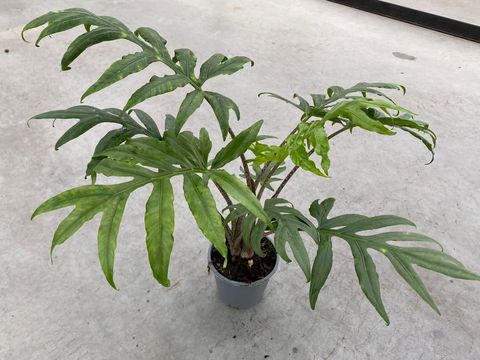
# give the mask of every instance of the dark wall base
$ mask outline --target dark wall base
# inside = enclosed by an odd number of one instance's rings
[[[437,31],[476,42],[480,42],[480,26],[475,25],[444,17],[437,15],[421,11],[382,1],[374,0],[328,0],[328,1],[344,5],[365,11],[384,16]]]

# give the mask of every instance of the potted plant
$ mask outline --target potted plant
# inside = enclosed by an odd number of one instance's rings
[[[414,226],[411,221],[394,215],[367,216],[356,214],[330,215],[335,199],[313,200],[308,217],[280,195],[286,184],[299,169],[327,178],[330,165],[329,144],[334,137],[358,131],[368,131],[389,137],[401,131],[420,141],[433,155],[437,137],[426,123],[416,120],[412,112],[396,104],[384,91],[393,90],[406,91],[402,85],[381,83],[361,83],[349,88],[331,86],[322,94],[311,94],[311,101],[295,94],[293,101],[272,93],[265,94],[284,101],[299,110],[299,120],[285,140],[277,144],[261,132],[262,121],[258,121],[239,133],[234,133],[230,125],[231,111],[238,120],[241,113],[233,100],[206,87],[211,78],[235,73],[254,61],[242,56],[228,57],[215,53],[198,68],[195,54],[189,49],[166,50],[166,41],[154,30],[145,26],[132,31],[115,18],[98,16],[84,9],[67,9],[47,13],[28,23],[21,32],[45,25],[36,42],[37,46],[44,37],[82,25],[86,30],[70,44],[61,61],[62,70],[69,70],[72,62],[88,48],[100,42],[124,39],[138,45],[138,51],[116,60],[82,96],[81,100],[157,62],[163,63],[170,73],[163,76],[153,76],[148,83],[135,90],[122,109],[113,108],[101,109],[85,104],[35,115],[32,119],[79,119],[56,141],[55,150],[101,123],[115,123],[119,128],[108,131],[98,143],[86,168],[86,176],[91,177],[92,183],[65,191],[44,202],[35,211],[32,217],[64,207],[73,207],[54,233],[51,251],[70,237],[87,221],[102,212],[98,235],[98,250],[101,267],[109,284],[116,289],[113,274],[116,240],[126,202],[133,191],[146,185],[153,185],[145,213],[146,244],[153,277],[164,286],[169,286],[168,267],[173,244],[174,216],[172,179],[183,178],[183,193],[199,229],[210,242],[209,261],[216,278],[221,300],[234,307],[250,307],[260,300],[267,282],[278,264],[277,255],[288,263],[293,256],[310,284],[310,304],[313,309],[332,267],[332,238],[344,239],[351,249],[356,273],[363,292],[388,325],[389,319],[382,302],[378,275],[369,250],[375,250],[386,256],[400,276],[438,313],[437,307],[415,269],[415,265],[458,279],[479,280],[480,276],[470,271],[456,259],[444,253],[438,242],[423,234],[389,229],[398,225]],[[135,107],[145,100],[184,87],[190,88],[175,116],[166,115],[163,130],[147,113]],[[225,146],[214,155],[210,155],[212,146],[209,133],[203,128],[197,135],[185,129],[185,125],[202,103],[208,104],[218,124]],[[115,184],[96,184],[97,174],[111,177],[128,178]],[[233,161],[240,161],[241,173],[238,177],[222,169]],[[312,263],[304,242],[305,237],[318,249]],[[226,205],[218,206],[211,190],[216,188]],[[272,192],[264,199],[267,190]]]

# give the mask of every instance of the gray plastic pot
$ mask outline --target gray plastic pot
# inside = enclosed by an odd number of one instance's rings
[[[226,305],[238,309],[248,309],[258,304],[263,298],[265,290],[270,279],[277,270],[279,263],[279,258],[277,254],[275,265],[271,272],[264,278],[251,283],[245,283],[231,280],[222,275],[215,267],[212,262],[212,251],[213,247],[211,244],[208,251],[208,264],[215,277],[218,297]]]

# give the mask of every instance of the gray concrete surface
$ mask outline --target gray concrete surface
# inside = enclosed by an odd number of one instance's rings
[[[177,198],[176,239],[170,272],[173,286],[167,290],[156,283],[150,274],[144,242],[143,213],[147,187],[130,198],[118,242],[115,277],[121,291],[113,291],[104,280],[97,261],[96,218],[56,251],[54,265],[49,262],[49,248],[53,230],[65,212],[50,213],[30,222],[30,213],[42,200],[69,187],[85,184],[84,168],[103,127],[55,152],[52,145],[68,125],[37,122],[28,130],[25,120],[36,113],[77,104],[81,94],[109,64],[134,47],[121,42],[100,45],[81,56],[69,72],[59,72],[60,57],[76,31],[45,40],[39,49],[20,40],[20,28],[30,19],[52,9],[80,6],[122,19],[133,28],[141,25],[154,27],[169,40],[170,48],[191,47],[202,60],[214,52],[251,56],[257,65],[232,77],[217,78],[210,86],[236,99],[242,111],[241,127],[261,118],[267,120],[264,130],[283,136],[295,124],[297,112],[272,99],[255,97],[262,90],[284,94],[320,92],[329,84],[349,85],[359,81],[390,81],[405,84],[409,90],[401,102],[429,120],[439,137],[436,162],[424,167],[429,157],[420,144],[403,135],[387,138],[359,132],[337,138],[332,147],[332,178],[327,180],[308,175],[296,176],[284,193],[303,211],[314,198],[337,197],[336,213],[399,214],[416,220],[419,230],[441,241],[448,252],[479,272],[480,162],[480,104],[479,45],[323,1],[181,1],[34,1],[3,0],[0,12],[1,131],[0,150],[0,359],[334,359],[480,359],[480,284],[449,279],[426,271],[420,271],[444,316],[438,317],[401,280],[387,262],[377,256],[384,301],[393,323],[387,328],[359,290],[348,248],[340,240],[334,243],[334,269],[314,312],[308,309],[308,288],[297,265],[282,264],[271,282],[264,302],[252,311],[238,311],[223,307],[215,297],[212,276],[205,271],[207,243],[196,229],[176,184]],[[87,104],[122,107],[130,92],[162,69],[160,65],[89,98]],[[144,103],[141,107],[161,119],[166,112],[175,112],[181,95],[168,95]],[[194,129],[204,126],[219,134],[209,109],[203,106],[189,125]],[[393,57],[393,51],[415,56],[415,61]]]

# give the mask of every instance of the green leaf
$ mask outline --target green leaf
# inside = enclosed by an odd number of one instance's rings
[[[229,98],[220,94],[214,92],[206,91],[204,93],[205,98],[212,108],[220,126],[223,138],[224,141],[228,135],[229,123],[229,111],[233,109],[238,121],[240,118],[240,112],[237,105]]]
[[[170,147],[170,151],[175,151],[181,158],[180,165],[184,164],[186,166],[194,167],[198,169],[207,170],[207,160],[204,155],[201,151],[199,139],[194,136],[192,132],[185,132],[180,133],[176,138],[167,137],[166,140]]]
[[[227,256],[227,249],[225,239],[225,234],[220,215],[217,210],[215,201],[207,185],[205,185],[201,177],[195,174],[184,174],[184,196],[195,219],[198,226],[207,239],[211,242],[225,259]]]
[[[25,31],[41,26],[45,24],[55,16],[55,12],[49,12],[37,18],[36,18],[25,25],[23,29],[22,28],[21,36],[24,41],[26,41],[25,37],[24,36]]]
[[[139,37],[143,39],[152,46],[155,53],[157,57],[157,59],[167,64],[173,64],[167,49],[165,46],[167,42],[163,37],[159,35],[157,31],[151,28],[147,27],[142,27],[135,30],[134,34]]]
[[[241,155],[246,152],[253,142],[255,142],[259,131],[264,121],[260,120],[248,128],[244,130],[240,133],[230,142],[218,152],[212,162],[212,168],[220,168],[239,157]]]
[[[187,77],[191,79],[195,79],[194,69],[196,65],[197,59],[193,52],[189,49],[175,49],[175,55],[173,59],[174,62],[178,62],[183,72]]]
[[[229,214],[227,215],[223,221],[224,224],[227,224],[231,222],[241,216],[249,214],[247,210],[243,205],[239,204],[234,204],[236,205],[232,205],[232,207],[228,207],[222,211],[229,209],[231,210]]]
[[[294,94],[293,97],[298,99],[299,101],[299,106],[302,111],[306,114],[308,115],[310,111],[310,106],[308,102],[304,98],[297,94]]]
[[[398,248],[396,249],[409,259],[412,263],[430,270],[435,271],[453,278],[468,280],[480,280],[480,275],[474,273],[465,268],[459,261],[448,255],[442,252],[426,248],[417,248],[413,247],[405,248]]]
[[[384,253],[388,258],[396,270],[402,277],[418,294],[422,299],[426,302],[440,315],[440,311],[426,288],[418,274],[415,271],[409,262],[401,256],[400,256],[394,251],[389,251]]]
[[[328,153],[330,149],[328,138],[328,136],[323,126],[315,126],[313,130],[313,146],[317,155],[321,156],[322,160],[321,161],[321,165],[323,170],[326,175],[328,175],[328,171],[330,166],[330,160],[328,156]]]
[[[111,286],[116,289],[113,276],[115,251],[119,229],[127,199],[129,194],[127,193],[116,197],[105,203],[105,206],[98,232],[98,251],[100,263],[105,276]]]
[[[145,223],[145,227],[147,235],[146,240],[147,247],[150,265],[155,279],[161,284],[166,287],[170,286],[170,282],[168,278],[168,271],[171,253],[173,246],[174,217],[173,196],[173,190],[169,179],[162,179],[154,183],[154,188],[146,204]]]
[[[89,87],[81,97],[81,101],[90,95],[103,89],[128,76],[144,69],[150,64],[158,60],[151,53],[143,51],[124,56],[119,60],[113,63],[101,76],[93,85]]]
[[[102,185],[86,185],[68,190],[53,197],[42,203],[34,212],[32,216],[32,219],[41,214],[62,208],[75,205],[76,201],[82,200],[95,199],[102,203],[110,195],[112,195],[111,187]]]
[[[176,123],[175,134],[178,134],[181,130],[183,126],[190,116],[199,108],[202,103],[204,98],[204,93],[200,90],[194,90],[186,95],[185,99],[181,103],[178,113],[176,117]]]
[[[175,172],[161,173],[157,173],[144,167],[128,162],[119,161],[108,158],[101,161],[96,167],[96,171],[106,176],[127,177],[133,177],[137,179],[141,179],[145,181],[144,185],[145,184],[155,179],[160,178],[164,176],[167,177],[176,175]]]
[[[118,20],[107,16],[98,16],[84,9],[74,8],[64,10],[51,12],[36,19],[26,25],[23,31],[48,23],[47,27],[42,30],[35,44],[37,46],[44,37],[52,35],[59,32],[65,31],[80,25],[84,25],[88,33],[92,25],[100,27],[120,30],[129,36],[131,35],[127,27]]]
[[[325,102],[326,96],[321,94],[311,94],[312,99],[314,104],[314,107],[321,108],[325,105]]]
[[[267,95],[274,98],[281,100],[297,108],[302,111],[304,111],[303,107],[299,104],[297,104],[281,96],[274,93],[268,92],[261,92],[263,93],[259,93],[258,96],[259,97],[263,95]]]
[[[319,170],[316,165],[315,162],[309,159],[309,155],[303,146],[304,145],[292,146],[290,145],[288,149],[290,158],[295,165],[301,168],[314,174],[323,177],[327,176]]]
[[[250,242],[251,246],[255,253],[256,254],[261,257],[264,257],[265,255],[261,248],[261,242],[264,237],[264,233],[266,229],[267,225],[262,221],[256,221],[258,222],[254,225],[250,235]]]
[[[142,123],[148,131],[152,136],[161,140],[163,138],[162,137],[158,128],[155,122],[152,117],[145,112],[139,109],[135,109],[131,110],[136,114],[137,117]]]
[[[176,88],[185,86],[189,83],[188,79],[182,75],[176,74],[174,75],[166,75],[162,77],[154,76],[150,80],[150,82],[141,87],[133,93],[124,108],[124,110],[127,110],[151,97],[174,91]]]
[[[122,30],[116,28],[102,27],[98,27],[77,37],[68,47],[63,57],[61,62],[62,70],[68,70],[70,69],[69,65],[82,53],[88,48],[94,45],[102,42],[115,40],[119,39],[123,39],[127,38],[129,34]]]
[[[409,232],[395,231],[391,231],[393,232],[388,232],[371,235],[368,236],[368,239],[379,243],[386,243],[390,241],[397,241],[420,242],[429,242],[435,244],[439,246],[442,251],[443,249],[442,245],[437,241],[425,235],[417,233]]]
[[[175,133],[176,119],[173,115],[169,114],[166,114],[164,122],[165,131],[169,133],[173,134]]]
[[[260,202],[249,188],[239,179],[223,170],[210,170],[208,173],[212,180],[220,185],[225,191],[229,195],[238,201],[251,213],[271,227],[270,219],[264,210]]]
[[[309,293],[310,305],[313,311],[314,310],[318,297],[319,293],[326,281],[330,273],[333,259],[332,246],[330,237],[327,237],[324,242],[323,240],[318,247],[317,253],[313,263],[311,274],[311,280]]]
[[[210,153],[212,146],[212,144],[208,133],[206,129],[205,128],[201,128],[199,134],[199,150],[202,156],[205,163],[209,162],[208,161],[208,157]]]
[[[347,108],[340,111],[342,112],[337,114],[340,115],[352,121],[353,124],[362,128],[366,130],[378,133],[384,135],[394,135],[395,133],[387,128],[380,122],[370,118],[370,117],[361,110],[357,109],[351,109]],[[326,115],[324,119],[326,119],[328,115]]]
[[[285,250],[285,244],[288,243],[295,259],[304,273],[308,283],[310,281],[311,275],[310,262],[307,251],[298,230],[298,226],[296,222],[291,222],[284,218],[279,221],[279,224],[275,232],[275,247],[278,253],[285,261],[290,262]]]
[[[371,257],[366,250],[357,243],[357,241],[349,241],[347,240],[351,248],[354,259],[355,270],[362,290],[367,298],[387,324],[387,326],[390,322],[382,301],[380,291],[380,285],[375,265]]]
[[[433,142],[433,144],[424,137],[421,135],[407,128],[403,127],[401,127],[402,130],[408,133],[421,141],[424,145],[430,152],[432,157],[431,156],[431,160],[427,163],[427,165],[433,162],[434,160],[435,153],[434,152],[434,148],[435,144]]]
[[[108,109],[102,110],[94,107],[82,105],[69,108],[65,110],[60,110],[50,111],[36,115],[31,119],[79,119],[79,121],[65,132],[54,146],[57,151],[59,147],[76,138],[98,124],[107,122],[120,124],[126,127],[135,127],[136,123],[130,118],[124,114],[120,116],[111,112],[113,109]]]
[[[369,247],[383,254],[390,260],[395,269],[414,290],[437,312],[439,311],[419,276],[415,271],[412,265],[416,265],[456,278],[471,280],[480,280],[480,275],[474,273],[465,268],[458,260],[440,251],[428,248],[414,247],[402,247],[391,245],[390,242],[431,242],[441,246],[437,241],[425,235],[411,232],[395,231],[382,232],[371,235],[360,235],[356,233],[363,231],[380,229],[391,226],[402,225],[415,226],[411,221],[397,216],[387,215],[370,217],[354,214],[347,214],[327,219],[328,214],[333,204],[333,199],[327,199],[320,204],[316,201],[312,203],[310,209],[312,216],[316,217],[319,222],[318,232],[322,240],[335,236],[343,239],[349,243],[355,260],[355,266],[362,289],[367,297],[388,324],[388,320],[380,296],[380,292],[378,278],[373,261],[367,251]]]
[[[415,224],[409,220],[398,216],[392,215],[381,215],[378,216],[361,219],[347,226],[341,230],[339,230],[343,233],[355,233],[361,231],[371,230],[378,229],[383,227],[399,225],[404,225],[415,226]]]
[[[319,227],[322,227],[323,223],[327,222],[327,217],[333,207],[335,200],[334,198],[327,198],[320,203],[319,200],[315,200],[310,206],[309,211],[312,216],[317,220]]]
[[[50,252],[52,254],[55,247],[64,243],[69,238],[85,223],[93,218],[97,213],[101,212],[104,202],[100,201],[100,197],[95,196],[87,201],[78,202],[76,205],[74,210],[60,223],[55,232],[53,238]],[[42,209],[37,209],[34,214],[37,213],[44,212]],[[102,200],[107,200],[104,196]],[[41,205],[45,207],[45,203]]]
[[[97,213],[102,211],[111,204],[116,204],[113,200],[119,197],[121,198],[145,183],[140,180],[133,180],[128,182],[114,185],[90,185],[82,186],[65,191],[47,200],[38,207],[33,214],[32,219],[41,214],[62,208],[71,206],[75,206],[74,210],[63,220],[56,231],[52,245],[52,251],[55,246],[61,244],[77,231],[85,222],[90,220]]]
[[[324,103],[329,104],[346,97],[348,94],[355,93],[361,93],[365,97],[367,93],[371,93],[385,98],[391,101],[391,99],[381,91],[377,90],[378,88],[382,89],[401,90],[405,95],[405,87],[401,85],[389,83],[370,83],[362,82],[357,84],[350,88],[345,89],[339,86],[332,86],[327,89],[327,94],[329,97]]]
[[[354,223],[362,219],[364,219],[368,218],[367,216],[356,214],[346,214],[338,216],[328,219],[320,226],[328,228],[344,227]]]
[[[252,248],[251,239],[251,235],[256,219],[253,215],[249,213],[243,219],[241,223],[242,245],[242,246],[244,250],[249,250]]]
[[[102,21],[92,13],[86,10],[77,8],[73,8],[60,11],[53,11],[38,18],[26,25],[22,33],[28,29],[40,26],[48,22],[47,27],[42,30],[35,43],[37,47],[39,43],[44,37],[52,35],[59,32],[65,31],[83,24],[97,25],[101,25]]]
[[[256,142],[248,149],[254,153],[255,157],[252,161],[255,166],[265,163],[269,162],[273,162],[282,164],[288,156],[288,151],[287,147],[283,146],[269,145],[258,142]]]
[[[246,57],[240,56],[233,57],[229,59],[223,54],[215,54],[202,64],[200,71],[200,81],[202,85],[206,80],[219,75],[230,75],[234,73],[243,68],[246,63],[250,63],[252,67],[254,65],[253,61]]]
[[[102,152],[97,156],[107,157],[111,160],[119,161],[119,162],[140,164],[144,166],[156,168],[163,171],[173,170],[174,168],[169,160],[164,158],[162,153],[151,147],[129,141],[129,142],[123,145],[109,148]]]
[[[117,129],[107,132],[98,143],[95,148],[94,154],[93,154],[91,159],[87,166],[86,172],[86,176],[93,175],[94,170],[96,166],[104,157],[100,156],[100,154],[108,149],[115,147],[121,144],[136,134],[138,134],[138,129],[134,129],[120,128],[122,129]]]

